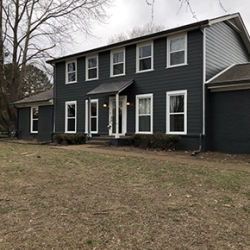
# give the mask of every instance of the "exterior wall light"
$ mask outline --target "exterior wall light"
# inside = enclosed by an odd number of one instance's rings
[[[130,102],[126,102],[126,105],[129,106],[132,104]]]
[[[106,104],[105,102],[103,105],[104,108],[107,108],[108,106],[107,102]]]

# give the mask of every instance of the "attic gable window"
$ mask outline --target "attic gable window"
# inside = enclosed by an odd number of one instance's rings
[[[185,65],[187,64],[187,33],[176,36],[170,37],[167,40],[167,67],[173,67]]]
[[[143,72],[153,70],[153,42],[150,43],[142,44],[137,45],[137,65],[137,72]]]
[[[120,49],[122,50],[112,51],[111,54],[111,76],[117,76],[124,75],[125,73],[125,49]]]
[[[31,133],[38,133],[38,107],[32,107],[31,110]]]
[[[97,55],[95,56],[91,56],[86,58],[86,80],[93,80],[98,79],[98,57]]]
[[[66,62],[66,84],[75,83],[77,80],[77,65],[76,61],[69,61],[71,62]]]

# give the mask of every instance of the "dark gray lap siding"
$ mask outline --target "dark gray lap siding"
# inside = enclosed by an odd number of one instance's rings
[[[209,101],[208,116],[207,118],[209,123],[207,127],[207,150],[218,151],[228,153],[244,153],[249,154],[250,152],[250,90],[240,90],[238,91],[231,91],[223,92],[209,93]]]
[[[127,100],[133,104],[127,107],[127,134],[131,134],[135,133],[135,115],[136,95],[153,93],[153,127],[154,133],[166,133],[166,92],[170,91],[187,90],[188,114],[187,126],[188,134],[199,135],[202,131],[202,89],[203,55],[202,50],[203,42],[201,30],[197,30],[188,33],[188,54],[187,59],[188,65],[166,69],[166,38],[158,39],[154,41],[154,70],[148,72],[136,73],[136,45],[126,46],[126,75],[119,77],[110,77],[110,51],[99,53],[99,80],[89,81],[85,81],[85,57],[77,59],[77,76],[78,82],[74,84],[65,84],[65,62],[61,63],[57,63],[56,78],[57,79],[56,86],[57,94],[56,107],[56,133],[63,133],[65,125],[65,102],[70,101],[77,101],[77,133],[81,133],[85,132],[85,107],[86,93],[95,88],[104,82],[111,82],[128,79],[134,79],[134,83],[129,87],[123,91],[120,95],[127,95]],[[103,108],[103,103],[109,101],[109,96],[103,97],[95,97],[99,99],[99,134],[108,134],[107,128],[108,122],[108,108]],[[195,138],[195,143],[190,143],[191,147],[198,147],[197,138]],[[189,136],[187,140],[193,140]]]

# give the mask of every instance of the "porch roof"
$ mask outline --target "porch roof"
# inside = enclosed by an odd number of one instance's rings
[[[104,95],[108,95],[120,93],[121,92],[133,83],[133,79],[129,79],[131,80],[121,81],[114,82],[108,83],[103,83],[97,87],[86,94],[88,96]]]

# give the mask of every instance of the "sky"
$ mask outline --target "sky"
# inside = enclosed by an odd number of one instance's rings
[[[223,9],[220,5],[219,0],[189,0],[193,11],[196,15],[197,21],[193,16],[189,9],[184,4],[180,11],[180,0],[155,0],[154,9],[154,16],[153,20],[154,24],[160,24],[164,25],[166,29],[173,28],[195,22],[213,18],[238,12],[240,13],[247,29],[250,33],[250,0],[220,0],[226,12]],[[148,6],[145,0],[113,0],[113,6],[107,9],[107,13],[110,17],[105,24],[99,25],[94,23],[92,31],[95,37],[86,39],[84,35],[78,37],[77,44],[65,51],[65,55],[79,52],[107,45],[108,38],[116,34],[130,30],[135,26],[143,26],[151,21],[151,6]],[[152,0],[148,0],[151,4]]]

